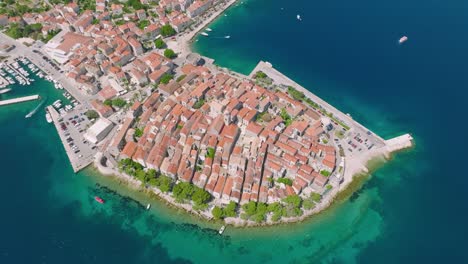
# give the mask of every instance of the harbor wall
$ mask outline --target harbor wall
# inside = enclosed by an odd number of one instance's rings
[[[35,100],[39,99],[41,97],[38,95],[31,95],[33,96],[28,96],[11,99],[5,100],[0,101],[0,106],[8,105],[18,103]]]

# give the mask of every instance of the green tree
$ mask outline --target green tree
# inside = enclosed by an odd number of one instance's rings
[[[237,215],[236,212],[237,204],[235,202],[231,201],[230,202],[226,207],[224,210],[224,213],[226,217],[235,217]]]
[[[160,80],[160,83],[164,84],[168,84],[169,82],[173,77],[173,75],[167,73],[163,75]]]
[[[205,204],[211,199],[211,195],[206,191],[203,189],[196,187],[195,186],[195,190],[192,196],[192,200],[194,201],[196,205],[200,205]]]
[[[112,100],[108,99],[106,99],[103,103],[103,104],[108,106],[112,106]]]
[[[136,138],[140,138],[143,134],[143,130],[140,128],[136,128],[134,134],[134,135]]]
[[[215,151],[214,148],[209,147],[208,146],[207,151],[206,157],[213,159],[215,155]]]
[[[263,79],[267,77],[268,77],[265,73],[261,71],[257,71],[255,74],[254,78],[256,79],[258,78]]]
[[[175,52],[171,49],[165,49],[164,54],[164,56],[170,59],[172,59],[176,57],[177,56]]]
[[[156,178],[155,184],[160,190],[161,191],[165,193],[171,191],[172,189],[173,182],[172,178],[169,177],[164,175],[160,175],[160,176]]]
[[[276,180],[278,181],[276,182],[282,183],[286,185],[292,186],[293,185],[293,181],[289,178],[280,178]]]
[[[113,106],[121,108],[125,106],[127,102],[123,99],[121,98],[116,98],[112,100],[112,104]]]
[[[159,49],[161,49],[165,47],[166,45],[164,41],[160,38],[156,39],[154,43],[156,48]]]
[[[254,201],[250,201],[249,203],[243,205],[242,208],[244,210],[245,214],[247,214],[249,217],[255,214],[256,212],[256,203]]]
[[[313,209],[315,206],[315,202],[310,198],[306,199],[305,199],[302,204],[302,207],[307,210]]]
[[[321,199],[322,198],[320,194],[315,192],[311,192],[310,197],[314,202],[319,202]]]
[[[172,36],[176,34],[176,32],[172,27],[172,26],[168,24],[166,25],[165,25],[161,27],[161,31],[160,32],[163,37],[167,37]]]
[[[202,107],[204,105],[205,101],[204,99],[201,99],[197,101],[193,106],[194,109],[198,109]]]
[[[225,216],[224,215],[223,209],[217,206],[216,206],[212,209],[212,213],[213,217],[217,220],[221,219]]]
[[[280,112],[280,115],[282,119],[283,119],[286,126],[288,126],[292,123],[292,119],[291,117],[283,107]]]
[[[95,119],[99,117],[99,114],[94,110],[87,110],[89,111],[85,112],[85,116],[86,115],[88,119]]]
[[[142,30],[146,28],[146,27],[150,25],[150,21],[146,20],[141,20],[138,24],[138,28],[142,29]]]
[[[194,187],[192,184],[185,182],[180,182],[174,186],[173,191],[173,195],[175,198],[177,202],[183,202],[190,199],[195,191]]]

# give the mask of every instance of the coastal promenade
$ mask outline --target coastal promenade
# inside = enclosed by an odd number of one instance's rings
[[[31,95],[33,96],[28,96],[11,99],[5,100],[0,101],[0,106],[1,106],[18,103],[35,100],[39,99],[41,97],[38,95]]]
[[[274,68],[271,63],[262,61],[260,61],[254,69],[249,75],[252,79],[257,71],[261,71],[268,75],[276,84],[281,84],[287,86],[291,86],[297,90],[302,92],[313,101],[319,105],[328,112],[333,114],[334,118],[335,117],[350,127],[350,130],[363,135],[368,133],[370,130],[364,127],[364,126],[357,122],[348,115],[343,113],[314,94],[308,90],[286,76]],[[375,139],[376,147],[379,147],[385,145],[385,140],[373,132],[371,136]]]
[[[17,41],[9,37],[2,33],[0,33],[0,44],[16,45],[15,49],[8,52],[11,57],[26,57],[48,75],[52,78],[57,81],[79,102],[86,108],[91,108],[90,102],[91,96],[81,91],[71,83],[65,75],[65,74],[58,71],[38,54],[39,53],[32,52],[32,49]]]

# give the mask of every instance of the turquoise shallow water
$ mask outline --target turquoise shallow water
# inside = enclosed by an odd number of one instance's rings
[[[0,263],[264,263],[355,263],[466,262],[467,239],[463,235],[468,218],[465,194],[468,183],[464,170],[460,169],[467,144],[463,134],[467,79],[467,5],[461,1],[443,2],[397,1],[381,3],[368,0],[356,2],[331,2],[299,1],[288,3],[272,0],[248,0],[241,6],[233,8],[211,26],[213,34],[232,35],[230,40],[208,38],[200,39],[194,47],[205,55],[214,57],[220,65],[248,73],[260,59],[269,60],[279,69],[383,136],[388,137],[411,131],[416,139],[416,148],[396,155],[393,160],[377,170],[357,193],[324,213],[301,224],[246,230],[228,228],[223,237],[216,234],[217,224],[208,224],[149,199],[143,194],[130,190],[116,181],[87,170],[74,175],[54,127],[46,122],[42,110],[30,119],[23,118],[39,102],[32,102],[0,108],[0,136],[2,179],[0,186],[0,202],[2,213],[0,220]],[[15,87],[8,97],[38,93],[52,102],[62,94],[45,81],[38,81],[33,87]],[[406,46],[399,46],[395,43],[402,33],[411,37]],[[102,206],[92,200],[96,194],[104,198],[107,202]],[[297,26],[296,13],[301,13],[304,23]],[[149,213],[141,205],[150,202],[154,205]]]

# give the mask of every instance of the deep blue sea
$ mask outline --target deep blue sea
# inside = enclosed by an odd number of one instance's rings
[[[401,0],[387,1],[312,1],[246,0],[229,10],[209,27],[214,29],[208,38],[200,36],[193,46],[201,54],[214,58],[219,65],[248,74],[260,59],[269,61],[279,70],[386,138],[409,132],[415,137],[416,148],[398,154],[374,172],[356,193],[324,213],[299,224],[269,228],[242,230],[228,228],[222,237],[215,233],[220,224],[207,224],[129,189],[113,179],[98,175],[90,169],[74,175],[54,127],[46,123],[43,110],[29,119],[23,118],[38,102],[31,102],[0,108],[0,163],[2,180],[0,186],[0,263],[284,263],[468,263],[468,227],[468,207],[467,200],[468,176],[464,166],[468,148],[465,104],[468,96],[468,2],[460,0],[444,1]],[[47,82],[40,80],[30,87],[13,86],[13,91],[1,99],[38,93],[50,102],[62,97],[60,92]],[[93,201],[94,194],[103,197],[107,202],[101,206]],[[410,38],[404,45],[398,45],[398,40],[404,34]],[[152,208],[148,213],[141,204],[152,203]],[[296,14],[301,14],[302,22],[296,19]]]

